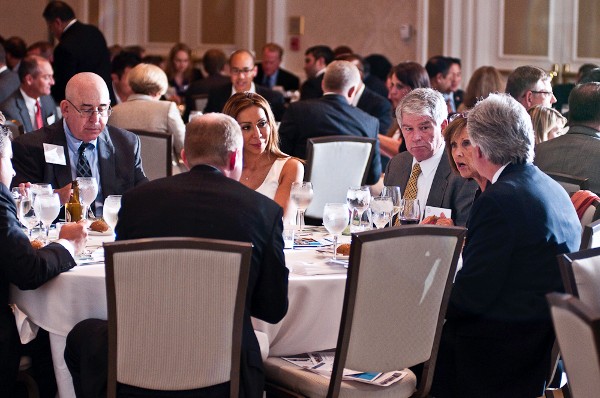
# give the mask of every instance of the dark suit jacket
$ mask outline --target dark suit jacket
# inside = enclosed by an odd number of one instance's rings
[[[55,84],[52,88],[52,96],[58,103],[65,98],[65,88],[68,80],[76,74],[82,72],[92,72],[101,76],[106,83],[111,97],[112,104],[117,104],[112,88],[110,55],[108,50],[106,41],[101,31],[93,25],[88,25],[77,21],[63,33],[58,44],[54,50],[54,60],[53,64]]]
[[[350,105],[344,96],[335,94],[330,94],[317,99],[296,102],[291,104],[285,114],[279,129],[280,141],[280,147],[283,152],[302,159],[306,158],[307,139],[311,138],[336,135],[347,135],[363,137],[378,138],[379,121],[361,110]],[[366,184],[374,184],[379,180],[381,173],[379,142],[377,139],[374,155],[369,169]]]
[[[392,122],[392,113],[390,101],[366,87],[365,88],[357,104],[358,108],[375,117],[379,120],[379,133],[386,134]]]
[[[388,93],[388,89],[385,82],[381,81],[377,76],[371,75],[367,75],[363,81],[366,86],[371,90],[387,99]]]
[[[554,339],[548,306],[545,297],[548,292],[563,291],[556,255],[579,250],[581,227],[570,198],[564,189],[532,164],[510,164],[502,172],[496,183],[488,185],[472,206],[465,246],[463,252],[463,267],[457,274],[451,295],[440,353],[453,352],[456,357],[449,371],[456,372],[454,380],[463,382],[455,396],[518,396],[522,397],[543,395],[544,380],[549,367],[549,356]],[[445,363],[445,358],[439,358],[440,363]],[[440,375],[449,370],[442,369]]]
[[[319,98],[323,96],[322,83],[324,76],[324,72],[318,76],[313,78],[310,78],[303,82],[301,86],[300,91],[301,95],[300,100],[313,99]]]
[[[18,120],[23,125],[25,133],[37,130],[32,125],[23,95],[19,89],[18,89],[4,101],[0,105],[0,111],[4,114],[7,119]],[[54,116],[55,121],[58,119],[56,113],[56,105],[53,99],[50,95],[40,97],[40,101],[42,110],[42,118],[44,122],[44,126],[49,126],[48,118]]]
[[[19,88],[20,84],[18,74],[14,72],[9,69],[5,69],[0,75],[0,102],[1,102],[8,98],[13,92]]]
[[[13,315],[8,307],[9,299],[9,283],[13,283],[21,289],[35,289],[58,274],[75,266],[75,262],[67,250],[59,244],[53,243],[39,250],[33,249],[28,238],[22,231],[18,220],[16,207],[9,190],[4,184],[0,183],[0,359],[0,389],[5,395],[16,378],[20,355],[20,342]]]
[[[278,323],[287,312],[287,296],[288,274],[283,253],[282,226],[282,209],[273,201],[233,180],[226,177],[212,166],[198,165],[189,172],[153,181],[128,192],[123,198],[116,232],[117,240],[153,237],[187,236],[230,240],[253,243],[253,249],[245,312],[241,372],[243,389],[246,397],[262,397],[263,387],[262,361],[259,346],[251,324],[250,315],[271,323]],[[171,217],[168,223],[155,222],[172,213],[175,203],[178,212],[186,217]]]
[[[187,121],[192,110],[197,110],[193,96],[201,94],[209,94],[210,90],[230,83],[230,78],[223,75],[210,75],[205,78],[192,82],[187,89],[185,96],[185,111],[182,120]],[[202,108],[201,111],[205,111]]]
[[[470,209],[474,199],[477,188],[475,181],[462,178],[459,174],[453,172],[450,166],[446,151],[444,150],[437,169],[434,176],[427,201],[425,205],[435,207],[448,208],[452,210],[452,218],[456,225],[463,226],[466,224]],[[384,180],[384,185],[395,185],[400,186],[403,193],[411,173],[413,157],[408,151],[402,152],[395,156],[390,160],[386,169]]]
[[[50,183],[54,189],[64,186],[72,181],[72,177],[69,160],[69,156],[63,123],[62,119],[48,127],[45,127],[32,133],[21,135],[13,141],[13,161],[16,175],[12,182],[13,187],[22,182],[36,182]],[[142,169],[139,139],[134,133],[108,125],[98,138],[97,142],[98,160],[102,191],[104,198],[110,195],[119,195],[139,184],[148,181]],[[66,165],[61,165],[46,163],[43,148],[44,143],[63,146],[66,159]]]
[[[462,104],[464,97],[464,91],[460,89],[459,89],[453,93],[453,99],[455,104],[456,110]]]
[[[217,87],[210,90],[209,93],[208,102],[204,110],[205,113],[212,112],[222,112],[224,105],[231,96],[232,88],[232,83],[228,83]],[[276,120],[280,121],[285,111],[285,101],[283,95],[280,93],[255,84],[256,93],[264,97],[268,101],[270,105]]]
[[[275,85],[283,87],[285,91],[295,91],[299,89],[299,78],[292,73],[284,69],[279,68]],[[260,63],[258,63],[257,66],[258,70],[257,74],[254,79],[255,84],[263,85],[264,72]]]

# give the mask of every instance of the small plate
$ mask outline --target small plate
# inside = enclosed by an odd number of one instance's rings
[[[113,233],[112,229],[110,228],[106,231],[102,232],[90,230],[88,228],[88,235],[91,236],[111,236]]]

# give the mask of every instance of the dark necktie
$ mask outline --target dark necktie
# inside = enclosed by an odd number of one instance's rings
[[[88,148],[92,149],[93,145],[90,143],[82,142],[78,150],[78,154],[79,154],[77,163],[76,172],[78,177],[93,177],[90,165],[87,159],[84,154],[85,150]]]
[[[36,100],[36,110],[35,114],[36,124],[36,129],[40,129],[40,128],[44,127],[42,115],[41,105],[39,100]]]

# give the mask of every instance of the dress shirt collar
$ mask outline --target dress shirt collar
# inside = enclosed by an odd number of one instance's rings
[[[77,19],[75,18],[73,19],[67,24],[63,30],[62,34],[64,34],[76,21],[77,23]]]
[[[505,164],[497,170],[492,179],[491,182],[493,184],[496,182],[503,171],[510,163],[511,162],[509,162]]]
[[[5,65],[1,67],[0,68],[0,74],[4,72],[4,71],[8,69],[9,68]]]
[[[254,83],[255,82],[251,82],[251,86],[249,90],[247,90],[247,92],[256,93],[256,87]],[[237,91],[235,91],[235,87],[232,83],[231,94],[231,96],[237,93]]]
[[[427,199],[428,201],[430,191],[431,191],[436,172],[444,152],[445,144],[443,140],[440,147],[434,152],[433,156],[428,159],[418,162],[421,167],[421,175],[419,175],[417,182],[417,198],[419,201],[421,208],[421,218],[423,218],[427,204]],[[411,170],[413,165],[417,162],[413,157],[413,162],[411,166]]]
[[[356,107],[366,87],[363,83],[359,84],[355,95],[351,103],[352,106]]]
[[[429,159],[424,160],[419,162],[423,176],[427,176],[433,172],[435,172],[443,154],[446,142],[442,141],[440,146]],[[412,166],[418,162],[413,158]]]
[[[326,68],[324,68],[322,69],[315,74],[315,77],[318,77],[325,73]]]

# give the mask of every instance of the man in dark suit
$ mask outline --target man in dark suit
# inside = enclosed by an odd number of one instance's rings
[[[4,102],[0,103],[0,110],[8,119],[20,121],[26,133],[53,124],[56,120],[56,105],[50,94],[51,88],[54,83],[52,66],[49,61],[40,56],[30,55],[23,59],[19,67],[19,75],[21,83],[20,87],[11,94]]]
[[[473,150],[473,168],[491,182],[473,204],[468,224],[468,231],[463,252],[463,266],[456,276],[442,334],[432,394],[436,397],[535,397],[543,395],[552,346],[555,339],[545,294],[563,290],[556,255],[577,250],[580,242],[581,226],[569,196],[563,188],[531,163],[533,159],[534,135],[529,114],[515,99],[505,94],[492,94],[469,111],[467,126]]]
[[[441,56],[434,56],[428,60],[425,67],[428,73],[431,83],[431,87],[439,91],[444,97],[447,107],[449,113],[455,113],[462,100],[462,91],[458,89],[462,78],[460,60],[456,58]]]
[[[95,205],[98,215],[102,214],[101,209],[104,200],[108,195],[121,194],[139,184],[147,181],[141,163],[139,138],[131,132],[105,125],[111,112],[108,88],[102,78],[94,73],[85,72],[76,75],[67,83],[66,98],[60,104],[63,118],[52,125],[31,133],[22,135],[13,141],[14,159],[16,174],[13,185],[28,181],[49,183],[60,191],[62,204],[69,199],[70,183],[78,176],[92,176],[98,180],[99,192]]]
[[[40,330],[36,338],[25,346],[21,344],[12,310],[9,306],[9,283],[15,284],[21,289],[35,289],[53,277],[75,266],[73,255],[84,249],[87,235],[84,224],[67,224],[62,227],[58,241],[38,250],[33,249],[18,220],[15,202],[8,188],[14,173],[11,162],[12,154],[9,131],[2,125],[4,118],[0,112],[0,307],[0,359],[0,391],[2,396],[11,397],[17,396],[14,390],[21,355],[25,353],[32,357],[33,372],[40,388],[41,397],[54,397],[56,393],[56,383],[54,379],[48,336],[45,331]]]
[[[251,268],[248,286],[242,343],[241,378],[241,397],[262,397],[264,382],[263,368],[259,346],[251,324],[250,315],[271,323],[278,323],[287,312],[288,271],[285,266],[282,235],[282,209],[274,202],[238,182],[242,169],[243,140],[239,125],[233,118],[220,114],[209,114],[193,119],[187,127],[183,157],[191,171],[154,181],[128,192],[123,198],[116,233],[118,240],[152,237],[188,236],[249,242],[253,244]],[[78,397],[100,396],[105,393],[107,357],[106,321],[87,320],[75,326],[68,337],[65,358],[72,375]],[[229,382],[206,389],[189,396],[216,397],[228,396]],[[156,222],[172,211],[174,203],[185,217],[172,217],[168,223]],[[94,391],[88,389],[93,385],[99,387]],[[127,390],[140,391],[128,386]],[[89,347],[97,347],[90,352]]]
[[[229,57],[229,62],[231,78],[231,82],[212,89],[209,92],[208,102],[204,110],[205,113],[212,112],[221,112],[226,102],[234,93],[247,91],[254,92],[264,97],[269,103],[274,114],[276,120],[280,121],[285,110],[284,106],[285,102],[282,94],[259,85],[255,85],[253,80],[257,72],[254,55],[246,50],[237,50]]]
[[[347,61],[334,61],[327,68],[324,74],[323,85],[324,94],[321,98],[295,102],[290,105],[284,116],[279,130],[280,138],[280,147],[283,152],[302,159],[306,159],[306,147],[308,138],[337,135],[347,135],[373,138],[378,139],[379,123],[377,119],[354,107],[350,104],[361,82],[359,72],[355,65]],[[377,139],[374,154],[370,164],[366,183],[370,185],[376,184],[379,180],[381,175],[381,168],[379,148],[379,142]]]
[[[100,30],[94,26],[81,23],[75,19],[75,15],[71,7],[62,1],[51,1],[44,10],[43,15],[51,33],[60,41],[54,50],[54,58],[55,84],[52,90],[52,95],[58,103],[65,98],[65,90],[68,80],[79,72],[92,72],[101,76],[108,86],[112,103],[116,103],[112,88],[110,56],[105,38]]]
[[[322,45],[317,45],[306,50],[305,57],[304,69],[306,73],[307,80],[303,82],[300,89],[301,95],[300,99],[303,100],[316,98],[320,98],[323,94],[322,83],[326,66],[333,61],[335,56],[333,51],[330,47]]]
[[[283,55],[283,48],[275,43],[266,43],[262,49],[262,60],[257,66],[258,70],[254,80],[255,83],[271,89],[276,86],[282,87],[284,91],[295,91],[299,89],[299,78],[292,73],[280,67]]]
[[[477,185],[474,181],[469,181],[452,172],[446,152],[442,132],[447,124],[447,108],[443,97],[439,92],[430,88],[418,88],[408,93],[401,101],[396,112],[397,119],[406,143],[407,151],[400,153],[390,160],[385,173],[384,185],[400,185],[404,198],[413,173],[416,180],[416,192],[412,192],[412,196],[420,201],[422,215],[426,214],[427,207],[436,208],[431,214],[436,215],[443,213],[447,217],[451,216],[456,225],[465,226],[470,208],[474,198]]]
[[[18,89],[20,83],[19,82],[18,74],[9,69],[6,64],[6,54],[3,46],[0,43],[0,102],[4,101],[7,98],[16,90]]]

